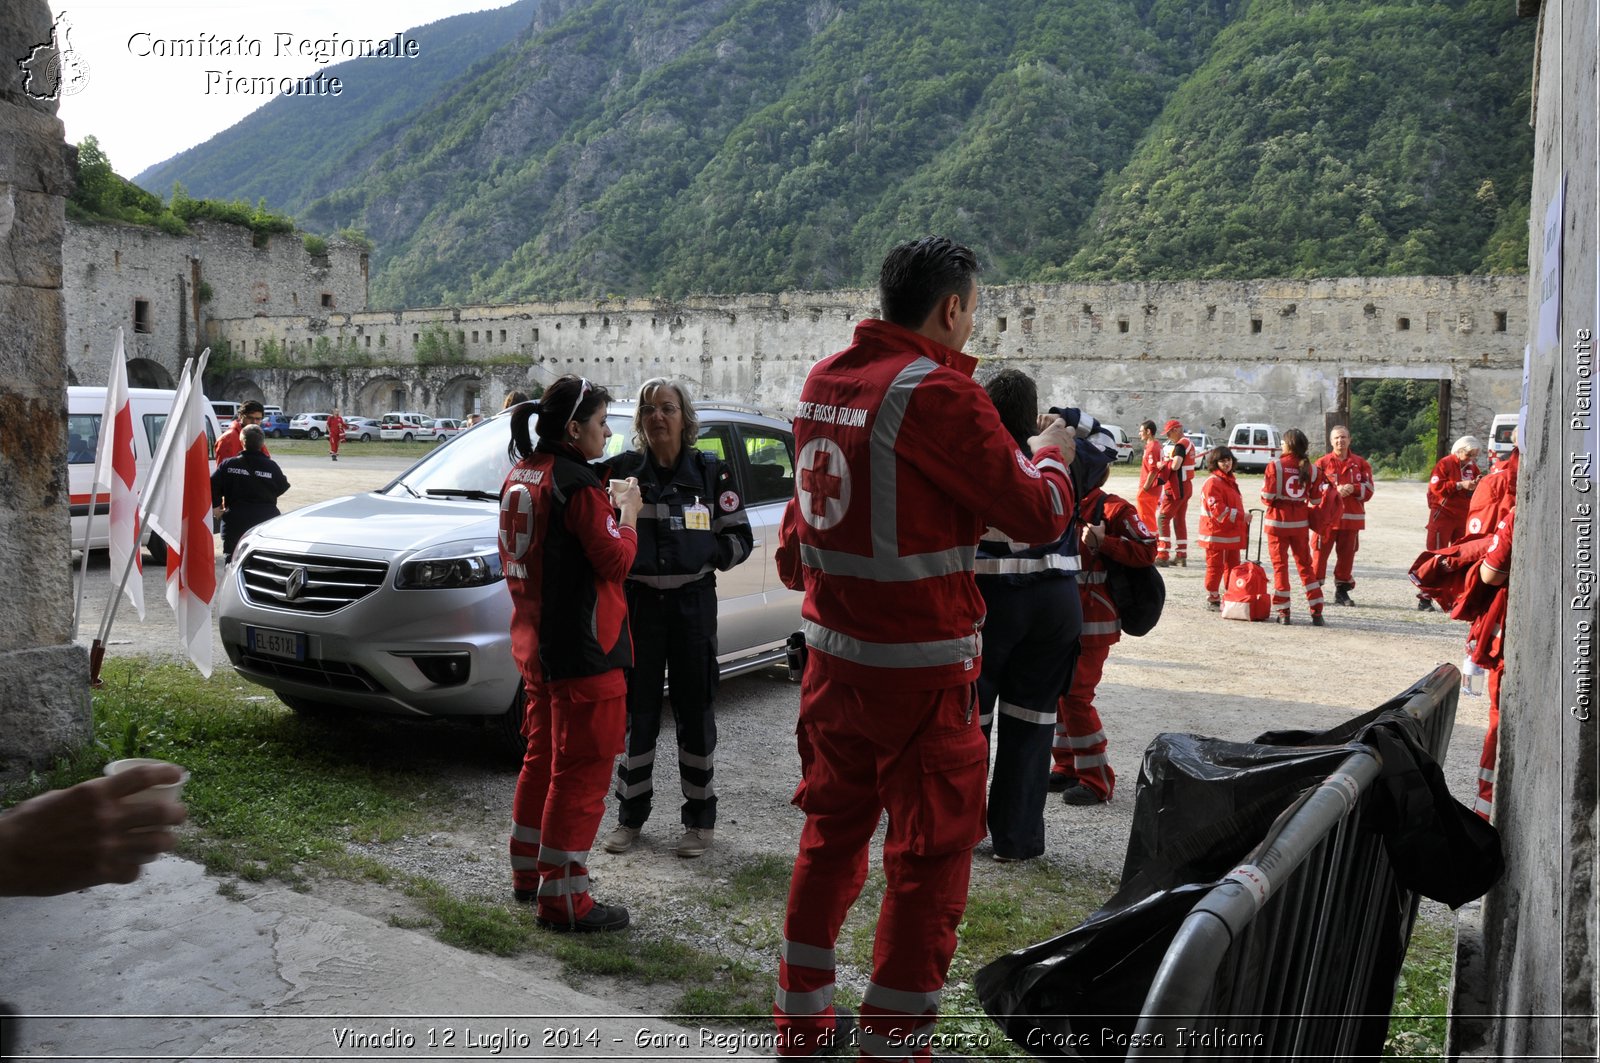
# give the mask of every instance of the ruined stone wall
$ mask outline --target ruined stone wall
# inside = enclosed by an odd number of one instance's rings
[[[1530,276],[1525,333],[1531,349],[1529,405],[1519,479],[1493,816],[1504,846],[1507,871],[1476,914],[1464,909],[1452,1006],[1451,1059],[1596,1059],[1597,901],[1596,790],[1600,761],[1594,693],[1596,471],[1594,467],[1593,348],[1597,295],[1596,255],[1597,59],[1594,4],[1575,0],[1521,1],[1518,13],[1539,12],[1535,100],[1535,152],[1530,217]],[[1540,325],[1541,305],[1559,292],[1559,315],[1547,330]],[[1547,218],[1552,219],[1560,239],[1546,241]]]
[[[0,423],[5,424],[0,462],[0,599],[6,603],[7,621],[0,628],[0,776],[46,765],[69,745],[88,736],[88,655],[71,640],[72,582],[68,558],[68,484],[66,468],[66,369],[60,357],[64,330],[61,246],[66,196],[72,188],[71,162],[54,102],[32,99],[23,89],[21,69],[10,59],[0,65],[0,346]],[[0,56],[21,57],[51,39],[51,13],[45,0],[0,4]]]
[[[1079,404],[1122,426],[1175,416],[1194,426],[1262,420],[1306,427],[1314,439],[1340,399],[1340,381],[1401,376],[1451,382],[1450,436],[1485,433],[1494,414],[1516,408],[1527,311],[1523,277],[1406,277],[1385,278],[1036,285],[984,287],[969,351],[985,360],[984,373],[1012,364],[1036,376],[1050,401]],[[401,380],[444,341],[455,344],[461,371],[511,381],[522,366],[529,381],[547,382],[566,372],[581,373],[627,393],[652,374],[683,375],[704,395],[790,412],[811,364],[847,344],[856,320],[878,313],[874,291],[851,290],[687,299],[524,304],[213,321],[213,338],[226,340],[237,356],[228,397],[251,394],[265,359],[277,374],[294,365],[384,366]]]
[[[313,257],[305,250],[302,233],[276,234],[258,241],[247,228],[215,222],[194,222],[188,235],[173,237],[153,228],[116,223],[69,223],[62,249],[68,324],[65,349],[73,383],[100,384],[105,381],[117,326],[124,329],[133,386],[171,387],[183,361],[205,345],[206,323],[209,319],[359,310],[367,306],[367,256],[362,248],[346,241],[330,239],[326,256]],[[136,329],[137,303],[144,302],[143,331]]]

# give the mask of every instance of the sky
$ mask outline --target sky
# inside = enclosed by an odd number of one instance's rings
[[[70,144],[95,135],[118,174],[131,178],[148,167],[207,140],[273,98],[234,91],[225,77],[313,79],[321,67],[351,58],[340,54],[319,63],[315,53],[320,42],[386,38],[452,15],[507,6],[512,0],[343,0],[320,4],[226,0],[139,3],[132,0],[50,0],[50,13],[70,26],[65,44],[88,74],[77,91],[61,96],[58,113]],[[223,41],[233,44],[241,38],[260,55],[217,54]],[[208,48],[214,54],[170,54]]]

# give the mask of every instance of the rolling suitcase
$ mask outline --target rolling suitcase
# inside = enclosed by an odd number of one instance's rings
[[[1258,622],[1267,620],[1271,611],[1270,589],[1265,571],[1260,561],[1264,529],[1264,510],[1252,509],[1249,513],[1262,515],[1256,522],[1257,531],[1256,560],[1245,559],[1225,573],[1221,614],[1224,619]]]

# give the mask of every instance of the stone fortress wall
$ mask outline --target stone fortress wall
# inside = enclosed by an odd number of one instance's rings
[[[1043,401],[1081,406],[1132,434],[1139,420],[1178,417],[1192,430],[1253,420],[1301,426],[1319,443],[1328,418],[1342,408],[1350,381],[1390,377],[1439,381],[1449,412],[1445,443],[1462,433],[1485,434],[1494,414],[1515,410],[1520,396],[1527,295],[1527,279],[1519,275],[1018,285],[983,287],[969,352],[982,358],[980,377],[1009,364],[1038,378]],[[370,416],[399,408],[450,416],[498,410],[505,392],[572,372],[590,377],[626,395],[651,375],[681,376],[704,398],[747,403],[789,414],[810,365],[848,343],[855,321],[877,313],[875,292],[862,289],[662,300],[640,299],[258,316],[212,317],[207,340],[231,351],[230,370],[208,383],[214,398],[265,398],[292,410],[329,408]],[[445,363],[437,354],[454,343]]]
[[[194,222],[188,235],[172,236],[147,226],[68,221],[62,247],[64,293],[66,300],[66,356],[70,383],[92,385],[105,383],[117,327],[123,327],[133,386],[172,387],[182,363],[205,346],[206,323],[213,319],[232,319],[366,308],[367,300],[367,255],[365,249],[347,241],[330,238],[326,255],[314,257],[305,250],[302,232],[276,234],[257,240],[249,229],[226,223]]]

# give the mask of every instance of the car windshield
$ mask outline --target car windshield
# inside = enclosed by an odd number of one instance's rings
[[[382,494],[416,496],[451,494],[498,496],[512,463],[508,453],[510,441],[510,416],[498,416],[467,432],[463,432],[447,446],[434,450],[382,490]],[[609,407],[607,420],[613,434],[607,442],[605,460],[631,447],[632,411]]]

